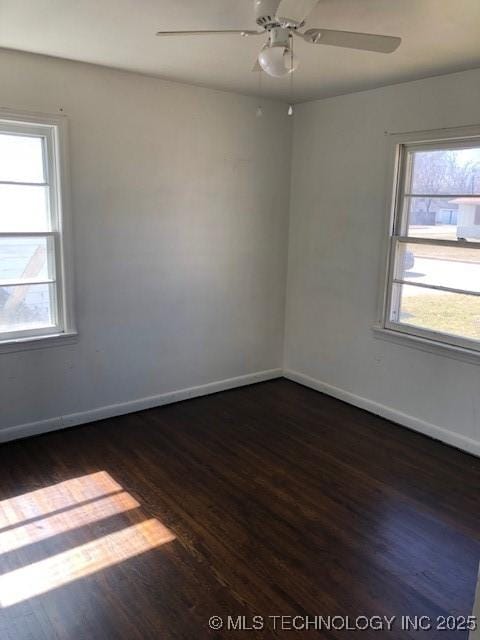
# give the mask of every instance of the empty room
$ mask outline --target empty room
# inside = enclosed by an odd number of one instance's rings
[[[0,640],[190,640],[240,638],[480,640],[480,0],[0,0]]]

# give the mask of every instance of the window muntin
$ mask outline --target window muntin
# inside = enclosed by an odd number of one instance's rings
[[[67,320],[64,299],[63,245],[60,184],[59,134],[57,125],[38,122],[21,122],[0,119],[0,343],[26,338],[45,337],[67,332]]]
[[[386,328],[480,351],[480,214],[480,138],[472,139],[425,145],[416,144],[400,145],[397,189],[391,246],[386,309],[384,324]]]

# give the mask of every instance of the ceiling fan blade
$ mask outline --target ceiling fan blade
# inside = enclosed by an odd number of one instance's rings
[[[158,36],[183,36],[214,35],[239,34],[245,36],[263,35],[264,31],[244,30],[198,30],[196,31],[160,31],[155,34]]]
[[[276,13],[276,17],[281,23],[282,21],[299,24],[302,24],[309,15],[318,4],[320,0],[281,0],[281,1]]]
[[[381,35],[323,29],[310,29],[302,34],[305,41],[314,44],[321,44],[363,50],[382,53],[392,53],[401,45],[401,38],[389,36]]]

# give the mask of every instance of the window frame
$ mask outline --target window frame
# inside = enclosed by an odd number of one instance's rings
[[[0,132],[16,135],[42,137],[45,183],[34,183],[48,187],[51,227],[50,231],[34,232],[0,232],[0,237],[40,237],[51,238],[54,245],[55,326],[35,329],[6,332],[0,332],[0,353],[33,348],[41,348],[71,342],[77,335],[74,314],[71,226],[68,160],[68,142],[67,119],[63,116],[15,112],[0,108]],[[26,184],[14,182],[11,184]]]
[[[424,350],[458,358],[477,363],[480,358],[480,341],[473,340],[441,332],[392,321],[390,315],[392,305],[396,250],[397,244],[403,243],[436,246],[449,246],[480,250],[480,242],[475,242],[460,240],[455,241],[421,238],[407,235],[408,214],[404,206],[404,200],[408,195],[406,189],[407,184],[408,152],[412,150],[419,151],[475,147],[480,147],[480,128],[467,126],[449,129],[401,134],[389,134],[392,138],[389,158],[391,159],[388,180],[390,192],[387,222],[387,247],[383,261],[382,279],[383,285],[377,321],[373,328],[378,337]],[[455,290],[455,293],[473,295],[470,291]],[[455,198],[462,197],[462,194],[442,194]],[[436,286],[428,286],[433,290]]]

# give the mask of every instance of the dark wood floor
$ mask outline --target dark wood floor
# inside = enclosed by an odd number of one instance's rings
[[[355,633],[355,638],[468,638],[467,631],[401,631],[400,616],[430,616],[434,625],[438,615],[470,616],[480,556],[480,460],[286,380],[278,380],[0,446],[0,640],[118,640],[230,638],[349,638],[352,630],[315,631],[315,616],[349,616],[351,626],[357,616],[398,616],[391,632],[369,630]],[[245,616],[245,626],[264,625],[264,630],[226,631],[227,616]],[[310,631],[288,632],[290,616],[309,616]],[[225,621],[223,631],[209,631],[208,618],[217,615]]]

